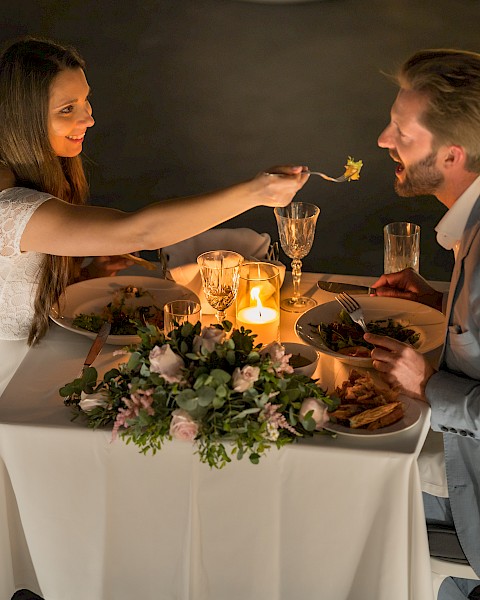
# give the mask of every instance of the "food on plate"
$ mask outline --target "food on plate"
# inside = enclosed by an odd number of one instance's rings
[[[346,163],[345,168],[346,169],[344,175],[348,181],[357,180],[360,178],[359,176],[361,169],[363,165],[363,160],[356,161],[351,157],[349,156]]]
[[[373,346],[363,339],[364,332],[358,324],[354,323],[350,316],[345,310],[341,310],[337,319],[331,323],[310,324],[314,331],[320,335],[324,343],[329,349],[342,354],[355,357],[369,357]],[[420,339],[420,334],[406,324],[391,318],[386,319],[376,320],[367,322],[367,327],[368,331],[375,334],[388,336],[399,341],[408,343],[415,347]]]
[[[155,300],[149,291],[133,286],[126,286],[113,291],[112,300],[98,313],[80,313],[75,316],[72,324],[77,327],[97,333],[105,320],[109,321],[112,325],[110,335],[136,335],[138,323],[150,323],[163,329],[163,309],[154,304]],[[153,303],[146,303],[145,299],[150,297]]]
[[[347,380],[334,390],[340,401],[340,406],[329,415],[331,420],[345,426],[355,429],[363,428],[371,431],[388,426],[402,419],[404,415],[403,403],[398,400],[398,391],[391,388],[377,386],[369,372],[361,373],[356,370],[352,370]]]

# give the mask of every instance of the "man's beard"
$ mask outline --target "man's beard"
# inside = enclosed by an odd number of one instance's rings
[[[424,159],[413,164],[404,171],[405,175],[403,183],[397,177],[394,186],[398,195],[404,197],[411,197],[423,195],[432,195],[444,181],[444,177],[440,171],[435,167],[437,152],[433,152]]]

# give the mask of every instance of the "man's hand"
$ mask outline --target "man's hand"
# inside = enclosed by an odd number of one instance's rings
[[[382,376],[389,384],[398,386],[407,396],[426,401],[425,392],[426,385],[431,376],[436,372],[426,359],[410,345],[393,339],[389,337],[365,333],[364,339],[375,346],[371,354],[374,368],[380,372]]]
[[[370,287],[375,288],[377,296],[385,296],[396,297],[414,301],[430,306],[438,310],[442,311],[442,304],[443,294],[431,287],[423,277],[410,268],[408,268],[396,273],[384,274]]]

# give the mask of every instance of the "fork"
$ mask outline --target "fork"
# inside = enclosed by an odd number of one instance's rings
[[[355,299],[351,297],[347,292],[343,292],[336,296],[335,295],[335,300],[343,307],[350,316],[352,320],[361,326],[363,330],[367,333],[368,331],[365,321],[362,308]]]
[[[301,172],[302,174],[317,175],[321,177],[326,180],[334,182],[340,183],[348,181],[348,179],[345,174],[336,178],[331,177],[321,172],[315,171],[306,170]],[[285,176],[284,174],[278,173],[273,173],[265,172],[264,175],[275,176]]]
[[[321,177],[326,180],[339,183],[346,182],[348,178],[344,175],[342,175],[336,178],[331,177],[321,172],[307,170],[302,172],[309,175],[316,175]]]

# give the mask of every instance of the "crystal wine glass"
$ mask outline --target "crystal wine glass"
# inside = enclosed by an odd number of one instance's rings
[[[239,267],[243,260],[243,256],[235,252],[226,250],[217,250],[203,253],[197,259],[200,269],[205,296],[208,303],[215,309],[215,313],[218,323],[222,323],[226,317],[226,309],[232,304],[236,297],[239,283]]]
[[[315,205],[301,202],[291,202],[287,207],[276,207],[274,211],[277,222],[281,246],[287,256],[292,259],[293,297],[282,300],[281,307],[287,311],[300,313],[316,305],[316,301],[311,298],[300,296],[299,291],[301,276],[302,259],[308,254],[313,244],[317,219],[321,209]]]

